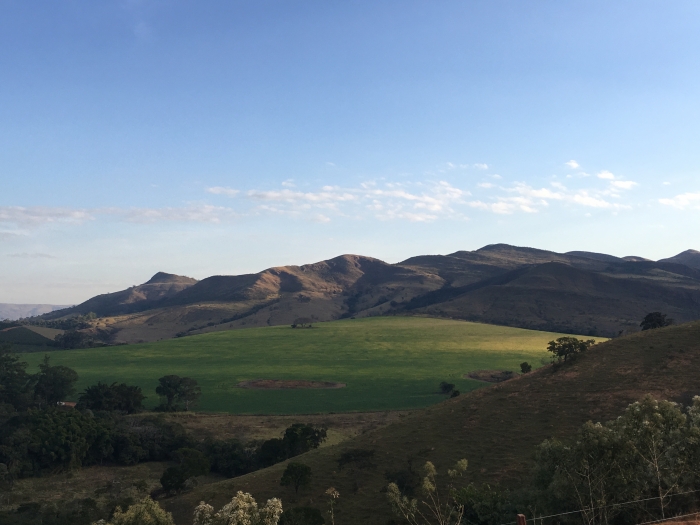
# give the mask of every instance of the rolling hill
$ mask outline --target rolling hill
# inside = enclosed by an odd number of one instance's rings
[[[692,250],[657,262],[634,256],[621,258],[599,253],[581,252],[559,253],[496,243],[474,251],[460,251],[447,255],[422,255],[394,264],[358,255],[345,255],[312,264],[269,268],[259,273],[234,276],[214,276],[199,280],[160,272],[142,285],[118,292],[97,296],[77,306],[44,315],[45,320],[94,311],[102,318],[95,323],[94,330],[113,342],[132,342],[152,341],[176,336],[245,327],[291,324],[298,318],[325,321],[350,317],[366,317],[380,315],[431,315],[519,327],[607,336],[636,331],[642,317],[650,311],[663,311],[680,323],[700,319],[700,253]]]
[[[688,324],[634,334],[597,345],[573,362],[556,370],[549,366],[500,384],[481,389],[403,417],[400,421],[333,446],[312,451],[294,459],[310,466],[313,474],[311,487],[296,499],[293,492],[280,487],[279,481],[286,462],[261,471],[196,489],[192,492],[162,502],[180,525],[190,523],[192,510],[202,499],[219,507],[238,490],[250,492],[260,501],[273,496],[281,497],[286,506],[307,505],[325,508],[324,490],[333,485],[340,493],[336,516],[337,525],[353,524],[384,525],[392,516],[384,492],[387,471],[417,469],[428,459],[442,472],[458,459],[468,458],[468,481],[499,482],[505,486],[515,486],[527,475],[535,446],[547,438],[571,436],[586,420],[603,421],[616,417],[630,403],[649,393],[657,397],[688,403],[694,394],[700,394],[700,321]],[[341,454],[353,449],[373,451],[372,468],[339,467],[338,460]]]

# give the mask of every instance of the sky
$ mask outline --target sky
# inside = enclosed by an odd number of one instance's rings
[[[700,3],[693,1],[385,0],[246,0],[101,0],[0,0],[0,255],[0,302],[70,304],[147,281],[158,270],[195,277],[256,272],[272,266],[310,263],[350,252],[395,263],[418,254],[446,254],[501,242],[557,251],[582,250],[660,259],[700,245]]]

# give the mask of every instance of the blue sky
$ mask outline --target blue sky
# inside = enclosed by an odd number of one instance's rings
[[[693,1],[315,1],[40,1],[2,0],[0,10],[0,302],[66,304],[142,282],[159,270],[198,277],[259,271],[269,266],[312,262],[345,253],[358,253],[396,262],[415,254],[446,253],[501,242],[561,251],[588,250],[661,259],[700,244],[700,3]]]

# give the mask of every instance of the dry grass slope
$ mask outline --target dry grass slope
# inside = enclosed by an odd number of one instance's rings
[[[601,344],[570,365],[555,371],[547,367],[508,382],[485,388],[401,418],[399,422],[333,446],[322,448],[295,459],[310,465],[314,476],[312,486],[295,501],[293,494],[278,485],[285,463],[242,477],[209,485],[191,493],[163,502],[164,506],[173,512],[180,524],[189,524],[193,507],[202,499],[222,505],[237,490],[250,491],[258,500],[278,495],[288,507],[303,503],[324,508],[323,490],[335,486],[341,494],[335,522],[341,525],[358,524],[383,525],[392,517],[382,489],[385,485],[384,471],[405,468],[411,461],[417,467],[425,460],[432,460],[439,469],[445,469],[460,457],[469,459],[468,479],[475,481],[498,481],[506,485],[515,485],[526,476],[535,446],[546,438],[571,436],[585,420],[599,421],[614,418],[630,403],[649,393],[662,398],[679,400],[700,392],[700,321],[634,335]],[[337,460],[342,452],[353,448],[374,449],[376,467],[370,470],[338,469]]]

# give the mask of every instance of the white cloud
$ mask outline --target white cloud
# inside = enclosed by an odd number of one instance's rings
[[[637,185],[637,183],[633,181],[628,181],[616,180],[611,182],[611,186],[618,189],[630,189]]]
[[[473,165],[475,169],[483,170],[487,170],[489,167],[487,164],[483,163],[477,163]]]
[[[487,182],[483,182],[476,185],[481,188],[486,188],[486,189],[494,187],[494,184]]]
[[[597,174],[597,177],[601,179],[612,180],[616,179],[615,178],[614,174],[609,171],[605,170],[603,170]]]
[[[220,195],[225,195],[231,197],[233,197],[240,193],[240,190],[224,187],[216,186],[218,187],[210,187],[205,190],[209,193]]]
[[[321,214],[318,214],[314,216],[312,220],[315,222],[320,223],[327,223],[331,221],[331,219],[325,215]]]
[[[688,208],[695,209],[700,209],[700,192],[694,193],[689,192],[670,198],[665,198],[659,199],[659,202],[664,205],[671,206],[678,209],[684,209]]]
[[[499,180],[503,178],[498,174],[494,174],[490,176],[494,179],[495,179]]]
[[[576,169],[580,167],[580,165],[577,161],[573,160],[571,160],[567,162],[566,161],[565,165],[572,169]]]
[[[128,222],[139,223],[172,222],[192,222],[219,223],[225,220],[229,220],[240,216],[240,214],[228,207],[215,206],[203,204],[184,207],[146,208],[118,209],[114,208],[101,210],[104,214],[117,216]]]
[[[94,218],[92,214],[86,210],[61,207],[31,207],[9,206],[0,206],[0,224],[13,224],[22,227],[37,227],[45,224],[52,223],[66,222],[71,223],[80,223]]]
[[[282,186],[291,188],[296,186],[293,181],[293,179],[288,179],[282,182]]]
[[[14,253],[6,255],[12,258],[31,259],[39,259],[44,258],[55,259],[56,257],[49,254],[43,253]]]

